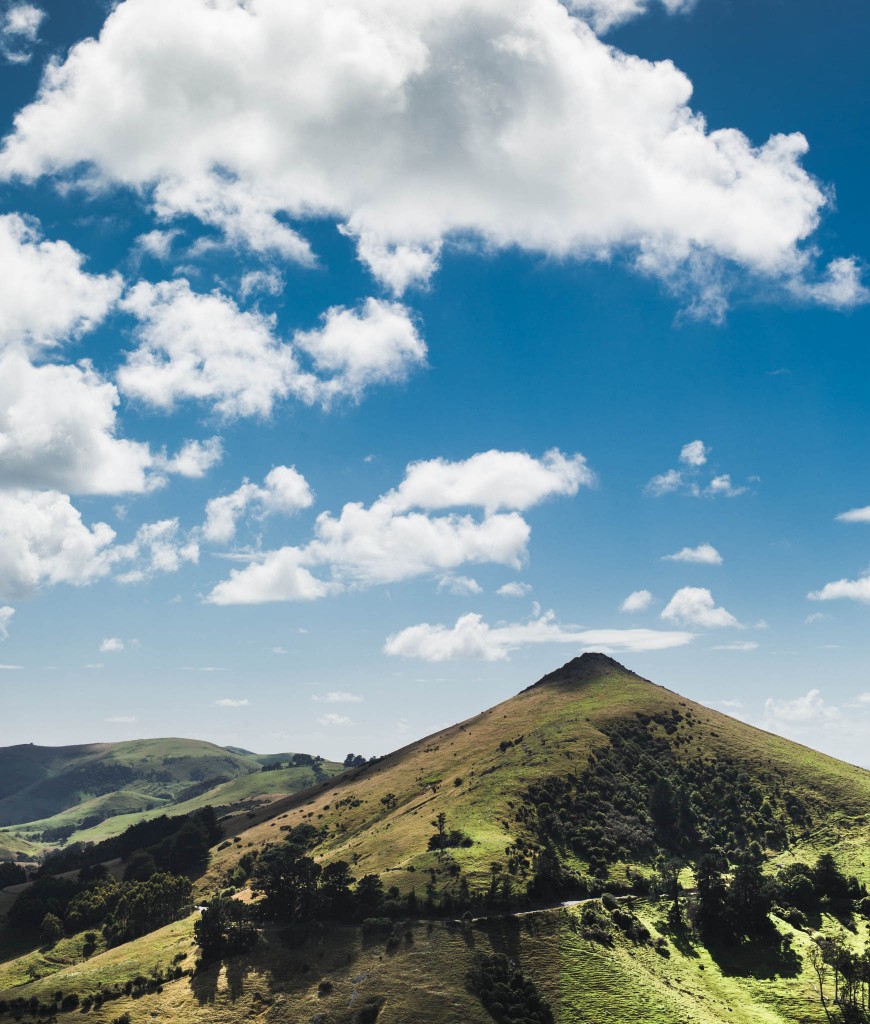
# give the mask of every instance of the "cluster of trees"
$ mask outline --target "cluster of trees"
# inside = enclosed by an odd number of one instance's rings
[[[321,772],[324,759],[321,755],[312,755],[301,753],[296,753],[285,763],[279,760],[263,765],[261,771],[265,772],[279,770],[285,768],[310,767],[318,774]]]
[[[38,873],[40,877],[86,868],[114,859],[120,858],[129,864],[134,858],[137,865],[131,877],[141,880],[158,870],[174,873],[185,873],[197,870],[207,862],[210,847],[220,839],[222,834],[213,808],[208,806],[190,814],[171,817],[164,815],[134,824],[119,835],[95,844],[77,844],[48,855]]]
[[[345,768],[356,768],[365,766],[369,760],[362,755],[358,755],[350,752],[344,759],[343,764]]]
[[[807,811],[799,796],[784,790],[779,781],[726,756],[688,757],[680,749],[692,734],[691,720],[676,711],[614,723],[606,732],[610,744],[595,750],[581,775],[552,776],[529,788],[514,816],[531,829],[542,845],[566,846],[589,863],[592,874],[606,879],[609,865],[617,861],[653,862],[662,855],[691,856],[717,849],[725,850],[732,862],[740,859],[746,850],[759,857],[764,848],[781,850],[788,844],[797,824],[807,821]]]
[[[0,861],[0,890],[9,886],[20,884],[27,880],[27,874],[24,868],[13,861]]]
[[[515,962],[497,953],[492,955],[476,954],[473,966],[466,976],[466,984],[469,990],[478,997],[486,1010],[498,1024],[515,1024],[520,1021],[526,1024],[553,1024],[554,1019],[552,1011],[548,1003],[531,980],[524,976]]]
[[[829,1021],[847,1024],[868,1024],[870,1020],[870,945],[860,953],[851,950],[843,936],[819,938],[810,951],[809,960],[816,976],[819,999]]]
[[[445,812],[439,812],[431,824],[437,831],[428,839],[428,850],[444,850],[449,848],[470,847],[474,844],[472,839],[466,834],[459,830],[451,830],[447,828],[447,821]]]
[[[38,879],[19,896],[7,913],[8,925],[21,934],[37,937],[43,944],[52,945],[68,934],[74,934],[85,929],[101,927],[108,945],[117,945],[152,931],[182,917],[190,911],[192,886],[188,878],[163,872],[154,873],[145,881],[116,881],[104,872],[91,872],[79,881],[49,876]]]

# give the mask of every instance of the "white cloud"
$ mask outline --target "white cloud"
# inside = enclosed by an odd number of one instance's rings
[[[833,259],[828,265],[823,276],[817,282],[798,279],[790,284],[791,290],[798,298],[836,309],[843,309],[866,303],[870,298],[870,292],[861,281],[862,269],[855,257]]]
[[[141,525],[137,530],[133,541],[126,545],[119,546],[111,553],[115,562],[135,562],[135,567],[117,576],[118,582],[128,584],[141,582],[159,573],[173,573],[178,571],[184,563],[197,563],[199,558],[199,547],[195,537],[183,535],[177,517]]]
[[[653,594],[648,590],[642,589],[631,593],[625,599],[620,607],[620,611],[626,613],[639,613],[648,609],[653,601]]]
[[[818,622],[827,620],[832,617],[826,613],[818,612],[807,615],[804,621],[807,624],[812,624]]]
[[[103,640],[99,647],[99,653],[118,652],[123,651],[125,646],[123,640],[117,637],[111,637]]]
[[[498,596],[509,597],[522,597],[528,594],[532,591],[531,585],[518,581],[511,581],[499,587],[496,592]]]
[[[826,601],[840,599],[847,599],[870,604],[870,572],[854,580],[843,579],[825,584],[820,590],[811,592],[807,595],[810,600]]]
[[[593,630],[562,627],[557,623],[551,611],[529,622],[491,627],[479,614],[470,613],[459,618],[453,627],[424,623],[409,627],[388,637],[383,648],[386,654],[435,662],[460,659],[494,661],[506,660],[512,651],[530,644],[567,643],[583,649],[593,649],[606,652],[658,650],[687,645],[693,638],[693,633],[642,629],[609,629]]]
[[[463,596],[482,593],[482,589],[479,583],[475,579],[465,576],[455,576],[450,574],[446,574],[440,578],[438,585],[438,591],[446,590],[450,593],[457,596]]]
[[[698,439],[683,446],[681,450],[679,458],[682,463],[692,467],[699,467],[706,464],[709,453],[709,450],[703,442]]]
[[[717,565],[723,564],[722,556],[712,545],[705,543],[693,548],[685,547],[678,552],[667,556],[663,556],[663,560],[694,564]]]
[[[425,364],[426,348],[406,306],[369,298],[357,309],[331,307],[323,316],[320,328],[297,332],[291,345],[275,337],[275,318],[254,310],[241,310],[232,298],[219,292],[195,293],[186,279],[158,283],[140,282],[124,297],[120,307],[140,321],[134,333],[138,344],[118,371],[117,380],[124,393],[167,411],[185,399],[209,402],[224,417],[270,415],[276,402],[292,396],[305,403],[328,405],[341,396],[359,400],[368,386],[404,380],[412,369]],[[311,361],[316,373],[302,369],[300,355]]]
[[[199,477],[221,457],[220,438],[213,438],[206,442],[188,441],[174,457],[153,453],[148,444],[120,437],[117,417],[118,393],[114,385],[100,376],[88,363],[33,365],[23,353],[12,350],[0,353],[0,487],[20,487],[61,491],[74,494],[112,494],[149,492],[165,483],[165,472]]]
[[[492,450],[477,454],[464,461],[451,462],[442,458],[412,463],[407,468],[405,478],[398,488],[382,499],[398,512],[415,507],[431,510],[475,505],[489,513],[506,509],[523,511],[551,497],[575,495],[581,486],[592,487],[596,478],[581,454],[567,456],[557,449],[551,449],[539,460],[524,452]]]
[[[0,349],[14,345],[37,351],[52,348],[67,340],[79,337],[100,323],[117,300],[122,288],[122,281],[118,273],[108,276],[87,274],[82,269],[85,257],[64,241],[50,241],[43,238],[36,222],[15,214],[0,214]]]
[[[246,300],[253,294],[258,292],[273,295],[279,295],[284,288],[284,281],[281,275],[275,270],[257,270],[245,272],[240,279],[239,294],[242,300]]]
[[[375,384],[403,382],[414,368],[425,366],[427,350],[406,306],[368,298],[358,311],[335,306],[326,311],[321,328],[306,332],[297,332],[294,338],[296,346],[310,356],[316,370],[322,378],[317,390],[319,400],[327,404],[335,398],[349,396],[358,400],[367,387]]]
[[[870,523],[870,505],[865,507],[855,508],[840,514],[835,517],[836,521],[852,523]]]
[[[485,452],[458,463],[440,459],[409,464],[402,483],[367,507],[360,503],[347,503],[337,517],[325,511],[316,520],[314,538],[303,547],[286,547],[269,553],[217,585],[207,599],[213,603],[226,604],[282,600],[309,600],[323,596],[331,589],[400,581],[424,574],[449,572],[466,563],[493,563],[519,567],[525,557],[531,529],[518,511],[496,512],[500,509],[525,510],[554,495],[574,495],[582,484],[590,484],[594,478],[582,456],[567,457],[555,449],[537,460],[521,452]],[[431,511],[470,506],[481,508],[485,514],[480,520],[469,514],[429,515]],[[328,584],[314,577],[308,568],[327,566],[331,578]]]
[[[9,64],[26,64],[32,59],[32,48],[38,41],[39,29],[46,15],[43,10],[30,3],[12,3],[5,11],[0,22],[0,53]]]
[[[317,722],[322,726],[331,727],[352,725],[352,721],[348,716],[331,713],[327,713],[317,718]]]
[[[135,240],[135,246],[139,251],[162,261],[169,257],[175,239],[182,233],[176,229],[169,230],[155,229],[138,236]]]
[[[0,594],[10,597],[29,596],[35,593],[42,584],[70,583],[76,585],[87,584],[108,574],[113,564],[111,545],[116,533],[105,523],[97,523],[88,529],[66,495],[53,491],[38,492],[18,489],[0,491]]]
[[[266,475],[263,487],[246,481],[231,494],[211,499],[206,505],[206,518],[202,532],[205,540],[217,543],[227,543],[234,537],[239,517],[252,510],[260,520],[271,514],[290,515],[313,504],[314,495],[304,477],[293,467],[277,466]]]
[[[205,441],[191,440],[187,441],[176,455],[162,462],[162,466],[167,472],[177,474],[189,478],[202,478],[215,465],[220,462],[223,456],[222,439],[216,436]]]
[[[268,416],[276,399],[285,398],[293,389],[312,390],[313,382],[302,376],[291,347],[281,344],[273,335],[273,320],[255,311],[241,311],[232,299],[217,292],[208,294],[194,293],[185,279],[157,283],[140,282],[125,296],[121,307],[139,320],[136,336],[138,344],[118,371],[117,380],[123,393],[169,411],[182,399],[208,400],[222,416]]]
[[[556,0],[453,0],[449,3],[353,0],[325,5],[319,0],[260,0],[256,5],[190,0],[127,0],[113,8],[98,40],[83,41],[47,70],[38,98],[19,113],[0,160],[0,174],[32,180],[42,175],[80,173],[91,188],[118,183],[150,195],[159,218],[192,215],[224,232],[232,243],[311,263],[310,249],[295,229],[300,219],[329,216],[343,223],[369,268],[396,293],[413,281],[429,281],[444,241],[458,236],[490,249],[515,247],[562,257],[607,258],[621,246],[636,252],[642,270],[655,273],[675,287],[689,277],[706,307],[722,306],[717,291],[720,261],[804,291],[814,302],[849,302],[850,261],[837,261],[822,285],[801,285],[813,252],[802,245],[817,226],[827,195],[800,164],[808,145],[801,134],[776,135],[757,148],[737,129],[708,130],[704,118],[690,109],[691,83],[670,61],[648,62],[610,48]],[[643,0],[585,0],[584,13],[600,27],[644,9]]]
[[[655,4],[655,0],[566,0],[566,5],[574,12],[590,22],[596,32],[603,33],[644,13]],[[669,14],[674,14],[689,10],[694,6],[695,0],[661,0],[661,4]]]
[[[345,691],[332,691],[323,696],[315,695],[311,697],[311,701],[325,703],[359,703],[363,702],[363,697],[353,693]]]
[[[710,591],[704,588],[690,587],[683,587],[676,592],[661,614],[661,618],[667,621],[704,628],[740,627],[740,622],[725,609],[716,606]]]
[[[811,689],[807,694],[793,699],[779,700],[768,698],[765,703],[764,714],[765,721],[778,731],[790,725],[806,723],[810,724],[825,720],[839,719],[842,713],[838,707],[826,704],[818,689]]]
[[[734,486],[730,474],[713,475],[706,486],[699,482],[700,472],[703,466],[707,465],[711,449],[699,440],[684,444],[680,452],[679,459],[683,469],[671,469],[650,479],[644,487],[644,492],[656,498],[676,491],[697,498],[735,497],[746,493],[749,488]]]
[[[703,493],[713,497],[720,496],[729,497],[737,497],[747,492],[747,487],[735,487],[732,483],[730,474],[722,474],[713,478]]]
[[[249,706],[251,702],[247,699],[243,699],[223,698],[224,699],[219,699],[214,702],[216,706],[228,708],[237,708]]]
[[[728,644],[715,645],[710,649],[715,650],[720,650],[744,652],[748,652],[756,650],[759,646],[758,642],[752,641],[736,641]]]
[[[645,491],[653,496],[658,497],[679,490],[683,484],[683,477],[681,473],[673,468],[664,473],[653,477],[646,485]]]
[[[104,720],[108,723],[117,724],[132,724],[137,722],[138,720],[135,716],[125,715],[117,715],[108,717]]]
[[[11,621],[15,613],[15,609],[9,606],[2,606],[0,609],[0,640],[7,640]]]

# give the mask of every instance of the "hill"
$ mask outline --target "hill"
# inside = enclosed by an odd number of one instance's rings
[[[224,809],[272,798],[276,793],[289,794],[343,770],[342,765],[321,761],[313,768],[314,758],[302,756],[300,765],[288,766],[295,754],[262,755],[222,747],[200,740],[169,738],[51,748],[31,744],[0,748],[0,854],[32,853],[71,841],[93,841],[121,831],[135,821],[165,813],[183,813],[208,804]],[[263,771],[264,766],[283,765],[278,771]]]
[[[870,773],[741,723],[643,679],[603,655],[584,655],[488,711],[300,793],[229,816],[206,869],[194,878],[194,900],[207,901],[222,889],[241,915],[253,914],[260,941],[251,949],[197,958],[194,914],[112,949],[72,933],[50,949],[9,956],[0,966],[1,995],[51,1005],[55,993],[84,1000],[93,1021],[170,1019],[185,1022],[249,1019],[337,1024],[480,1022],[695,1024],[779,1024],[846,1019],[832,1001],[823,1009],[812,959],[820,949],[842,966],[866,944]],[[826,993],[833,996],[833,966],[826,966]]]

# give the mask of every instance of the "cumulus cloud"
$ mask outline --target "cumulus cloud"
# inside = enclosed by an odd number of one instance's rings
[[[367,387],[375,384],[403,382],[413,369],[425,365],[427,350],[406,307],[400,304],[368,298],[358,311],[335,306],[324,314],[322,326],[312,331],[297,333],[294,339],[296,346],[310,356],[321,379],[317,389],[318,399],[326,404],[339,397],[359,398]]]
[[[214,588],[207,600],[220,604],[284,600],[313,600],[335,589],[400,581],[429,573],[448,573],[467,563],[493,563],[519,567],[525,557],[531,529],[520,513],[551,497],[576,494],[581,484],[590,485],[595,480],[582,455],[569,457],[554,449],[538,460],[522,452],[485,452],[456,463],[440,459],[409,464],[402,483],[367,507],[357,502],[346,504],[337,516],[325,511],[316,520],[314,536],[304,547],[287,547],[267,553],[247,567],[236,571]],[[454,511],[438,516],[430,513],[458,508],[481,508],[482,518]],[[330,576],[328,583],[317,578],[308,570],[325,566]]]
[[[225,698],[215,700],[214,705],[227,708],[236,708],[245,707],[250,705],[250,701],[245,698],[241,699]]]
[[[692,467],[699,467],[706,464],[709,450],[703,442],[698,439],[683,446],[681,450],[679,458],[680,462]]]
[[[714,497],[719,496],[730,497],[736,497],[746,493],[748,489],[744,486],[734,486],[730,474],[723,474],[714,477],[706,488],[701,493],[705,495]]]
[[[0,17],[0,53],[7,62],[13,64],[26,64],[31,60],[33,46],[38,42],[39,30],[46,15],[43,10],[30,3],[12,3]]]
[[[717,607],[710,591],[704,588],[690,587],[683,587],[676,592],[660,615],[662,619],[676,623],[703,628],[741,627],[739,621],[723,607]]]
[[[807,595],[810,600],[825,601],[841,599],[847,599],[870,604],[870,572],[856,579],[850,580],[845,578],[825,584],[822,588]]]
[[[633,592],[627,596],[620,606],[620,611],[626,613],[639,613],[648,609],[653,601],[653,595],[649,590],[644,589]]]
[[[84,256],[64,241],[44,240],[37,222],[14,213],[0,216],[0,349],[18,344],[33,352],[50,349],[67,340],[79,337],[100,323],[118,299],[123,285],[120,275],[93,275],[83,272]]]
[[[0,609],[0,640],[5,640],[8,638],[10,623],[15,613],[15,609],[9,606],[2,606]]]
[[[658,650],[687,645],[693,638],[693,633],[642,629],[609,629],[591,630],[564,627],[557,623],[553,611],[525,623],[491,626],[478,614],[470,613],[459,618],[453,627],[424,623],[409,627],[388,637],[383,647],[385,654],[437,662],[451,660],[473,660],[496,661],[507,660],[512,651],[530,644],[571,644],[582,649],[592,649],[607,652]]]
[[[161,466],[167,472],[177,474],[189,478],[201,478],[223,458],[222,439],[216,436],[205,441],[191,440],[185,442],[177,454],[164,460],[156,460],[157,464]]]
[[[105,576],[111,571],[113,560],[111,546],[116,534],[106,523],[97,523],[89,528],[82,521],[80,513],[72,505],[68,496],[55,491],[39,492],[21,489],[0,490],[0,595],[13,598],[33,595],[42,584],[70,583],[76,585],[83,585]]]
[[[685,547],[674,554],[663,556],[663,560],[694,564],[717,565],[723,564],[722,556],[712,545],[705,543],[693,548]]]
[[[855,257],[833,259],[819,280],[798,279],[790,283],[790,290],[800,299],[836,309],[843,309],[866,303],[870,297],[870,293],[861,280],[862,269]]]
[[[870,505],[864,507],[854,508],[846,512],[839,514],[835,517],[836,521],[851,523],[870,523]]]
[[[113,653],[123,651],[125,646],[123,640],[117,637],[109,637],[111,638],[106,638],[100,643],[99,650],[100,653]]]
[[[134,567],[116,576],[118,582],[129,584],[142,582],[157,574],[178,572],[184,563],[197,563],[199,558],[199,547],[196,538],[184,534],[176,517],[151,523],[142,524],[137,530],[133,540],[129,544],[116,547],[111,553],[114,562],[134,562]]]
[[[511,581],[499,587],[496,592],[498,596],[507,597],[521,597],[525,596],[531,592],[532,588],[529,584],[518,581]]]
[[[208,402],[224,417],[270,415],[276,402],[292,396],[308,405],[317,402],[328,405],[341,396],[359,399],[367,386],[404,380],[412,369],[425,363],[426,348],[406,307],[369,298],[357,310],[334,306],[323,315],[321,328],[297,332],[292,344],[275,336],[275,319],[256,310],[242,310],[231,297],[216,291],[207,294],[194,292],[185,278],[156,284],[141,281],[124,297],[120,307],[139,321],[134,335],[138,344],[116,374],[122,392],[168,412],[184,399]],[[302,368],[300,354],[311,362],[316,373]]]
[[[210,542],[227,543],[234,537],[239,518],[246,513],[253,512],[260,520],[271,514],[290,515],[313,504],[314,496],[306,480],[294,467],[277,466],[266,475],[262,487],[247,481],[231,494],[211,499],[206,505],[206,519],[202,529],[203,538]]]
[[[624,54],[600,41],[586,23],[556,0],[454,0],[450,3],[346,0],[335,6],[312,0],[260,0],[256,5],[189,0],[128,0],[112,8],[98,40],[84,40],[47,68],[38,98],[19,112],[0,158],[0,175],[32,181],[44,174],[79,175],[89,188],[123,185],[150,196],[155,213],[164,220],[190,215],[222,231],[231,243],[310,263],[311,251],[298,229],[305,218],[332,217],[356,242],[360,259],[394,292],[431,277],[444,242],[459,237],[490,249],[517,247],[558,257],[606,258],[621,247],[635,253],[640,267],[674,285],[687,277],[707,308],[721,307],[717,269],[721,262],[801,290],[812,301],[848,303],[851,261],[837,261],[821,284],[807,284],[811,249],[803,244],[817,227],[827,194],[800,164],[808,145],[802,134],[776,135],[759,147],[733,127],[714,130],[689,105],[693,86],[671,61],[651,62]],[[600,29],[646,8],[645,0],[581,0],[577,8]]]
[[[167,259],[170,255],[174,241],[182,233],[177,229],[166,230],[162,229],[155,229],[138,236],[135,240],[135,248],[141,254],[145,254],[162,261]]]

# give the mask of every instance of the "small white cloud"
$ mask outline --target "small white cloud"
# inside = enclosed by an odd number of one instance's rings
[[[83,666],[87,669],[95,670],[99,670],[104,667],[104,663],[88,663]]]
[[[123,640],[117,637],[111,637],[103,640],[99,647],[99,653],[119,652],[125,649]]]
[[[799,298],[836,309],[844,309],[864,304],[870,299],[870,293],[861,280],[862,269],[855,257],[833,259],[826,268],[824,276],[819,281],[809,282],[803,276],[790,283],[790,291]]]
[[[276,646],[271,648],[271,653],[279,655],[285,655],[289,653],[284,647],[280,646]]]
[[[363,702],[363,697],[354,693],[345,691],[332,691],[322,696],[318,695],[312,695],[311,699],[313,702],[326,703],[359,703]]]
[[[840,514],[835,517],[836,521],[851,523],[870,523],[870,506],[855,508]]]
[[[693,548],[685,547],[678,552],[670,555],[664,556],[662,560],[694,564],[715,565],[723,564],[722,556],[712,545],[705,543]]]
[[[114,716],[106,717],[105,721],[109,723],[120,724],[130,724],[135,723],[139,720],[135,716],[121,715]]]
[[[482,593],[482,589],[479,583],[475,579],[465,576],[455,576],[448,574],[441,577],[438,584],[438,591],[445,590],[454,595],[459,596],[463,596]]]
[[[24,666],[12,664],[0,664],[0,671],[9,671],[20,670]]]
[[[258,270],[244,273],[241,278],[239,288],[239,293],[242,299],[246,300],[253,294],[257,292],[274,296],[280,294],[284,286],[284,281],[281,275],[275,270]]]
[[[250,701],[245,698],[240,699],[226,698],[215,700],[214,705],[227,708],[236,708],[245,707],[250,705]]]
[[[238,521],[244,514],[251,514],[261,520],[274,513],[289,516],[312,505],[314,501],[314,495],[304,477],[293,467],[278,465],[266,475],[262,486],[245,481],[238,489],[230,494],[211,499],[206,505],[206,518],[202,530],[204,539],[216,543],[228,543],[235,535]]]
[[[675,593],[661,614],[661,618],[667,621],[705,628],[739,628],[741,623],[723,607],[717,607],[709,589],[694,587],[683,587]]]
[[[828,613],[816,612],[807,615],[804,621],[807,624],[811,624],[822,621],[829,620],[831,617]]]
[[[715,497],[720,496],[732,498],[746,493],[749,488],[743,487],[737,487],[733,485],[730,474],[723,474],[713,478],[703,493],[708,496]]]
[[[38,42],[39,29],[46,15],[44,11],[30,3],[13,3],[7,9],[0,22],[0,52],[7,62],[13,64],[26,64],[32,59],[32,47]]]
[[[146,233],[142,234],[137,237],[134,244],[137,250],[160,260],[165,260],[169,257],[173,242],[181,233],[179,229],[164,230],[156,229]]]
[[[15,609],[9,606],[2,606],[0,609],[0,640],[6,640],[8,637],[9,628],[12,618],[15,613]]]
[[[722,700],[718,702],[722,706],[731,709],[740,709],[744,707],[743,701],[735,700]]]
[[[843,579],[825,584],[820,590],[811,592],[807,595],[809,600],[825,601],[841,599],[853,600],[865,604],[870,603],[870,573],[853,580]]]
[[[658,497],[679,490],[683,485],[683,476],[678,470],[672,469],[665,473],[655,476],[649,481],[645,487],[645,491],[654,497]]]
[[[352,721],[348,716],[331,713],[327,713],[317,718],[317,722],[322,726],[331,727],[352,725]]]
[[[626,613],[638,613],[647,610],[650,606],[653,600],[653,594],[648,590],[636,590],[628,595],[622,603],[620,607],[620,611]]]
[[[758,642],[752,641],[737,641],[727,644],[715,645],[710,649],[715,650],[746,652],[757,650],[759,646]]]
[[[679,460],[686,465],[693,467],[699,467],[706,464],[708,455],[710,450],[706,446],[701,440],[695,440],[683,446],[680,453]]]
[[[810,724],[822,720],[841,719],[841,713],[838,707],[826,704],[818,689],[812,689],[805,695],[789,700],[777,700],[771,697],[766,700],[764,713],[765,721],[773,723],[781,727],[783,724],[806,723]]]
[[[177,454],[157,464],[167,472],[195,479],[201,478],[215,465],[220,462],[223,456],[222,439],[217,435],[205,441],[190,440],[185,443]]]
[[[518,581],[512,581],[503,585],[497,589],[496,594],[503,597],[521,597],[525,596],[531,592],[533,588],[529,584]]]

